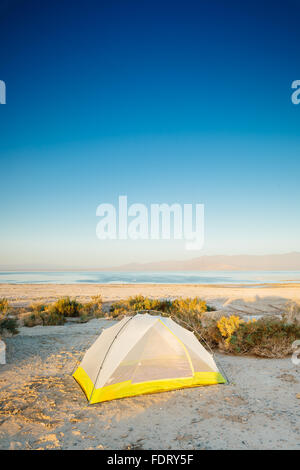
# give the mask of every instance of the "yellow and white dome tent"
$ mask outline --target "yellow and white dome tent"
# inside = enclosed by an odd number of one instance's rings
[[[219,371],[212,355],[202,346],[193,333],[180,326],[169,317],[157,316],[146,314],[138,314],[132,317],[125,317],[115,325],[104,330],[85,354],[82,361],[73,376],[82,388],[90,404],[137,395],[212,384],[227,383]]]

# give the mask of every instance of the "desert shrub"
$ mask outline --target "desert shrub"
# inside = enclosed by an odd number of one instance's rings
[[[194,323],[198,323],[205,312],[213,310],[212,308],[207,305],[205,301],[198,297],[194,297],[196,298],[177,299],[172,302],[170,310],[171,314],[176,316],[176,318],[180,318],[185,321]]]
[[[56,314],[65,317],[79,317],[81,313],[82,308],[83,308],[82,304],[81,304],[75,300],[76,299],[72,300],[68,297],[66,297],[58,300],[52,304],[47,307],[47,312],[51,312],[54,316]]]
[[[193,298],[179,299],[172,301],[168,300],[152,299],[140,295],[138,296],[132,297],[112,304],[110,308],[113,317],[129,314],[131,312],[147,310],[159,311],[166,314],[188,319],[191,316],[201,316],[204,312],[212,310],[203,300],[197,297]]]
[[[197,314],[201,314],[207,311],[209,311],[213,310],[212,308],[207,305],[205,301],[198,297],[194,297],[196,298],[192,298],[178,299],[174,300],[171,307],[172,311],[186,311],[191,312]]]
[[[29,308],[30,308],[30,310],[36,313],[38,313],[46,310],[47,309],[47,305],[40,303],[34,303],[32,304],[31,304]]]
[[[47,311],[40,312],[39,316],[40,316],[43,325],[49,325],[47,326],[54,325],[63,325],[65,322],[65,317],[58,313],[54,311],[49,310],[45,310]]]
[[[31,312],[33,313],[27,314],[23,317],[23,323],[25,327],[33,327],[39,325],[43,325],[42,320],[39,313]]]
[[[32,313],[24,318],[24,326],[30,327],[40,325],[61,325],[65,323],[65,317],[78,317],[78,321],[85,322],[93,318],[103,316],[102,309],[102,299],[100,295],[92,297],[92,301],[85,304],[81,304],[74,299],[73,300],[68,297],[60,299],[50,305],[40,304],[32,304],[30,307]]]
[[[5,317],[0,320],[0,335],[7,335],[7,333],[11,335],[14,335],[18,333],[18,324],[16,318],[12,317]]]
[[[221,317],[219,321],[217,321],[217,326],[219,329],[222,336],[226,338],[225,341],[231,340],[230,339],[233,333],[239,326],[242,320],[239,316],[232,315],[229,317],[224,317],[226,316]]]
[[[292,342],[300,338],[300,326],[293,324],[286,324],[283,320],[263,318],[256,321],[248,321],[250,322],[240,321],[234,323],[235,327],[231,329],[225,328],[222,321],[222,325],[218,322],[213,322],[207,327],[201,327],[194,332],[200,341],[204,338],[211,348],[217,348],[225,352],[237,355],[242,355],[246,354],[260,357],[277,358],[284,357],[292,353]]]
[[[151,299],[140,295],[132,297],[130,297],[127,299],[111,304],[110,311],[113,317],[117,317],[121,315],[125,315],[129,314],[133,312],[147,310],[156,310],[162,312],[170,312],[171,302],[166,300]]]
[[[225,342],[226,347],[229,347],[230,342],[234,332],[243,324],[246,322],[241,318],[238,316],[232,315],[229,317],[224,317],[226,316],[221,317],[219,321],[217,321],[217,326],[223,338],[225,338],[224,342]],[[255,317],[254,319],[248,321],[248,323],[254,322],[256,321]]]
[[[28,327],[39,326],[37,325],[46,326],[63,325],[65,322],[65,317],[58,313],[53,311],[46,310],[38,312],[40,311],[33,312],[29,315],[24,318],[24,326]]]
[[[62,325],[65,323],[65,317],[80,317],[82,305],[75,300],[72,300],[68,297],[57,300],[57,301],[49,305],[37,303],[30,306],[32,313],[24,318],[24,326],[31,327],[39,325],[47,326]]]
[[[2,336],[13,335],[18,333],[18,329],[17,327],[18,325],[16,317],[8,316],[10,309],[9,303],[8,302],[6,298],[0,298],[0,335]]]
[[[214,322],[210,322],[209,326],[203,328],[200,322],[200,326],[195,325],[197,326],[193,329],[195,335],[203,345],[203,341],[208,344],[211,349],[220,349],[222,344],[223,344],[224,340],[218,327],[216,321],[212,321]]]
[[[93,296],[91,297],[91,301],[81,305],[80,312],[80,316],[82,320],[84,320],[88,321],[88,319],[92,318],[96,318],[103,317],[104,313],[102,309],[103,305],[103,301],[101,295],[96,295],[98,296]]]
[[[295,340],[300,338],[300,325],[286,323],[282,320],[278,320],[263,318],[254,322],[242,323],[236,331],[232,335],[230,340],[229,351],[234,353],[243,354],[252,354],[263,357],[284,357],[292,353],[292,344]]]
[[[102,311],[103,304],[103,300],[101,295],[91,296],[91,303],[93,303],[94,307],[94,312],[97,313],[101,313]]]
[[[0,318],[4,318],[7,314],[9,309],[9,304],[6,298],[0,298]]]

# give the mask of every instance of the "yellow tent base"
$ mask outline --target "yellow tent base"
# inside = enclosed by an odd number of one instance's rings
[[[82,367],[78,367],[73,376],[83,390],[90,404],[139,395],[146,394],[155,393],[173,390],[222,383],[226,383],[226,381],[220,373],[216,372],[195,372],[193,376],[194,377],[171,379],[158,380],[138,383],[132,383],[130,380],[106,386],[98,389],[94,389],[94,385],[90,378]]]

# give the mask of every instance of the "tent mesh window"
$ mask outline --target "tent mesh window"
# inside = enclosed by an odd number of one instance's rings
[[[157,322],[151,329],[147,331],[126,356],[108,380],[105,385],[109,385],[129,380],[133,383],[137,383],[157,380],[187,377],[193,376],[192,366],[187,351],[181,342],[161,322]]]

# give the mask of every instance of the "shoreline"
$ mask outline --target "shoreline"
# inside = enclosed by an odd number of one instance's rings
[[[167,283],[159,282],[129,283],[121,283],[113,282],[107,283],[85,282],[64,283],[56,282],[37,282],[33,283],[21,282],[0,283],[0,287],[3,286],[95,286],[106,287],[139,286],[178,286],[201,287],[221,287],[225,288],[236,287],[242,288],[255,287],[295,287],[300,288],[300,283],[297,281],[281,281],[283,282],[255,283],[251,284],[241,283],[224,283],[220,284],[204,283],[199,284],[195,283]]]

